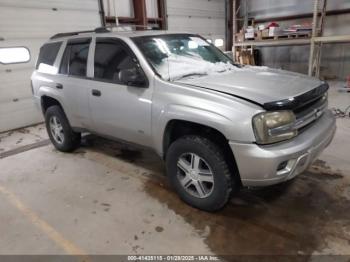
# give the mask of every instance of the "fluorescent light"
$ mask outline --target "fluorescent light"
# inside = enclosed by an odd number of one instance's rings
[[[28,62],[30,59],[30,54],[28,49],[24,47],[9,47],[7,48],[0,48],[0,63],[6,64],[17,63],[21,63]]]
[[[224,45],[224,43],[223,39],[215,39],[215,43],[214,41],[215,46],[220,47]]]

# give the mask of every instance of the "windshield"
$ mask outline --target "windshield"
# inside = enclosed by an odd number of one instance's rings
[[[171,35],[166,35],[146,36],[133,38],[134,41],[155,71],[165,80],[174,81],[190,77],[197,77],[225,72],[237,68],[237,66],[233,64],[232,60],[215,47],[202,38],[197,35],[181,34],[173,34]]]

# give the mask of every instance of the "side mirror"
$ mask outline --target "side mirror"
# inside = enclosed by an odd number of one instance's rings
[[[141,87],[146,87],[147,83],[147,82],[143,73],[137,68],[133,68],[131,69],[124,69],[120,70],[119,75],[119,80],[126,85],[130,86]]]

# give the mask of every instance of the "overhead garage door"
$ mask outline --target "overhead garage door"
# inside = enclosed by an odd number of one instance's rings
[[[34,67],[40,46],[52,35],[59,32],[63,32],[81,30],[87,30],[100,26],[100,19],[98,11],[98,0],[76,0],[72,1],[66,0],[0,0],[0,56],[2,48],[13,47],[26,47],[30,53],[30,60],[25,63],[14,63],[0,64],[0,132],[40,122],[42,119],[41,113],[36,110],[32,98],[30,83],[30,77]],[[6,49],[7,59],[16,59],[7,51],[10,49]],[[17,56],[20,55],[20,49],[18,49]]]
[[[168,26],[169,30],[178,31],[183,31],[193,33],[197,33],[210,40],[214,43],[216,39],[220,46],[220,48],[224,49],[225,37],[225,0],[190,0],[192,1],[184,0],[167,0],[167,4]]]

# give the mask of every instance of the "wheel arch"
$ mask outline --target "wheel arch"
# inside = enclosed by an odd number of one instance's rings
[[[50,106],[56,105],[60,107],[64,111],[62,106],[59,100],[57,100],[57,99],[47,95],[42,95],[40,99],[41,104],[41,108],[44,115],[46,111]]]
[[[163,153],[163,159],[166,159],[166,155],[167,151],[171,144],[179,138],[188,135],[196,135],[204,137],[215,143],[219,145],[222,150],[228,165],[232,174],[237,174],[236,178],[238,179],[241,185],[241,180],[234,153],[229,145],[228,140],[222,132],[217,129],[204,124],[199,123],[180,119],[173,119],[168,122],[164,130],[163,139],[162,149]]]

